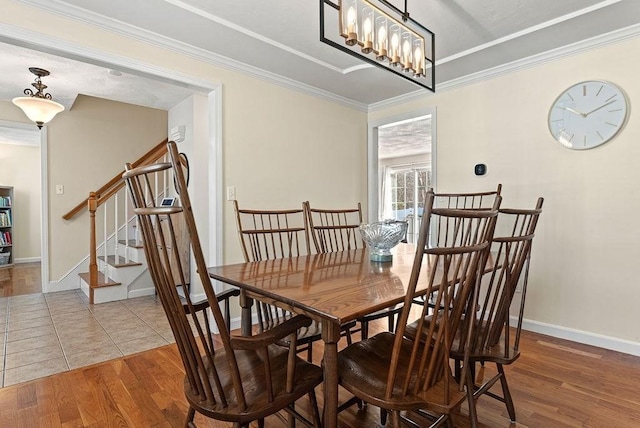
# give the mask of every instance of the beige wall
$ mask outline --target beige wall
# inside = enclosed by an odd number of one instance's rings
[[[640,229],[636,226],[640,200],[636,195],[640,173],[637,166],[640,155],[640,123],[634,106],[640,99],[640,62],[640,37],[469,86],[424,97],[421,101],[369,115],[374,120],[428,106],[437,107],[437,184],[440,191],[454,191],[491,189],[503,182],[504,206],[534,207],[536,196],[545,196],[544,210],[534,244],[526,317],[532,320],[636,342],[640,342],[640,312],[636,309],[640,297],[636,269],[640,253]],[[564,148],[551,137],[547,127],[547,111],[559,93],[575,83],[590,79],[608,80],[621,86],[630,99],[631,113],[625,129],[612,141],[598,148],[585,151],[574,151]],[[487,163],[488,174],[482,178],[473,176],[473,165],[480,162]]]
[[[12,234],[13,246],[12,250],[14,263],[20,259],[39,259],[41,255],[41,162],[41,147],[13,144],[0,144],[0,185],[13,186],[13,196],[12,205],[13,225]]]
[[[166,111],[130,105],[81,95],[76,100],[72,108],[58,115],[48,126],[49,230],[50,279],[58,280],[88,255],[89,242],[89,216],[86,210],[70,221],[62,220],[63,215],[88,196],[88,192],[97,189],[125,168],[123,163],[133,161],[167,137],[167,115]],[[59,184],[64,185],[64,195],[57,195],[54,188]]]
[[[300,208],[305,200],[318,207],[353,207],[360,201],[366,208],[366,114],[256,80],[225,90],[224,186],[235,186],[238,203],[242,208],[273,209]],[[224,235],[225,245],[225,262],[242,261],[231,201],[226,202]]]

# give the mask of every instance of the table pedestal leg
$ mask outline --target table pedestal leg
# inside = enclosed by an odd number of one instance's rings
[[[245,292],[242,289],[239,297],[239,301],[241,308],[241,334],[244,336],[252,336],[252,317],[251,310],[253,303],[253,299],[247,297]]]
[[[338,389],[337,358],[337,343],[340,338],[340,325],[329,322],[323,322],[322,327],[322,336],[324,343],[324,398],[323,427],[332,428],[337,427]]]

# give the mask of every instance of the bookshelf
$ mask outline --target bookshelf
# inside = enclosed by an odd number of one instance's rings
[[[14,255],[13,248],[13,215],[12,211],[13,195],[13,187],[7,186],[0,186],[0,268],[5,268],[13,265],[13,259]]]

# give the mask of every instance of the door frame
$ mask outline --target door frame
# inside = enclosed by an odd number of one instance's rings
[[[434,188],[436,187],[437,177],[436,124],[437,122],[436,107],[427,107],[392,116],[387,117],[374,121],[368,122],[368,171],[367,175],[368,207],[368,221],[371,222],[379,221],[378,216],[380,201],[378,154],[378,128],[387,125],[423,116],[431,116],[432,160],[432,184]]]
[[[209,119],[209,131],[206,164],[217,173],[209,174],[209,179],[200,196],[203,200],[209,199],[207,222],[220,226],[223,206],[222,195],[222,109],[222,85],[220,81],[205,79],[143,61],[76,44],[66,40],[19,28],[0,26],[0,41],[10,44],[107,68],[115,68],[130,73],[141,74],[146,77],[181,84],[207,96],[207,115]],[[65,278],[69,277],[82,262],[61,278],[49,279],[49,205],[47,161],[47,125],[42,128],[42,210],[42,239],[43,243],[42,256],[42,293],[69,289],[66,284],[60,284]],[[210,250],[207,262],[213,265],[220,264],[222,257],[223,235],[218,227],[204,228],[208,232],[201,237],[204,246]]]

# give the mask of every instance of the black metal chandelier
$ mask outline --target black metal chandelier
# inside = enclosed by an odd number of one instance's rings
[[[332,0],[320,0],[320,41],[376,66],[387,70],[435,93],[435,34],[431,31],[411,18],[407,10],[407,0],[404,1],[404,12],[399,9],[386,0],[337,0],[337,4]],[[330,38],[325,33],[325,25],[328,21],[327,6],[337,10],[338,35],[344,39],[344,43],[339,43],[339,37]]]

